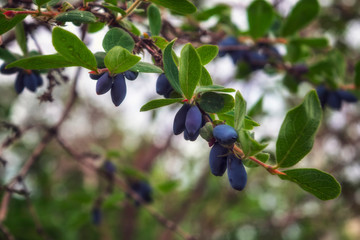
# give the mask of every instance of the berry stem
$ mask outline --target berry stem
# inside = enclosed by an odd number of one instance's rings
[[[266,170],[272,174],[281,175],[286,175],[285,173],[278,170],[274,167],[270,165],[268,165],[262,162],[253,156],[249,156],[251,157],[246,157],[250,160],[265,168]],[[245,156],[244,152],[236,145],[234,145],[233,150],[238,154],[241,156]]]
[[[125,12],[127,13],[125,15],[121,15],[118,17],[117,18],[117,19],[115,20],[120,21],[128,16],[141,4],[143,0],[137,0],[131,5],[130,6]]]

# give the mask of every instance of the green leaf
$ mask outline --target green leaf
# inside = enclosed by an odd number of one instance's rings
[[[20,67],[18,68],[37,70],[44,69],[61,68],[66,67],[77,66],[77,64],[73,62],[67,60],[66,58],[59,54],[55,54],[51,55],[43,55],[26,58],[21,59],[13,62],[8,65],[7,68],[16,67]]]
[[[251,118],[252,117],[261,113],[262,113],[263,98],[264,98],[263,96],[249,109],[248,114]]]
[[[243,129],[246,130],[253,130],[254,127],[256,127],[260,126],[260,124],[251,119],[249,116],[245,116],[243,124]]]
[[[169,43],[165,38],[159,36],[155,36],[151,38],[154,40],[156,46],[160,48],[163,52],[164,50]]]
[[[218,50],[218,46],[214,45],[204,45],[196,49],[197,52],[201,60],[202,65],[205,65],[212,61],[218,54],[219,48]]]
[[[51,1],[52,0],[33,0],[34,4],[38,5],[36,6],[41,6]]]
[[[95,33],[99,31],[104,28],[105,24],[106,23],[100,22],[97,22],[93,23],[89,23],[88,26],[88,30],[87,28],[88,33]]]
[[[303,103],[288,112],[282,125],[279,134],[276,145],[276,153],[277,163],[279,167],[290,167],[294,165],[310,152],[313,146],[315,135],[321,121],[322,114],[322,110],[315,90],[311,90],[305,97]]]
[[[218,4],[213,7],[207,9],[201,12],[196,15],[196,19],[200,21],[204,21],[209,19],[213,16],[225,16],[230,15],[231,9],[229,5],[223,4],[219,3],[221,4]]]
[[[182,48],[179,67],[179,76],[180,84],[182,91],[187,99],[191,99],[193,95],[195,89],[200,79],[202,67],[199,56],[198,55],[194,47],[189,43]]]
[[[104,7],[113,11],[117,13],[119,13],[123,16],[127,15],[126,14],[126,11],[121,8],[118,7],[113,5],[103,4]]]
[[[92,23],[96,22],[96,18],[95,15],[90,12],[87,11],[73,10],[72,11],[68,11],[63,13],[58,14],[55,19],[57,21],[61,22],[65,22],[82,23]]]
[[[149,0],[149,1],[164,7],[169,9],[180,14],[190,14],[196,12],[196,7],[192,3],[187,0]]]
[[[256,0],[248,7],[247,12],[249,27],[250,34],[254,39],[259,38],[264,36],[268,31],[272,25],[272,24],[274,17],[274,13],[272,5],[267,2],[263,0]]]
[[[202,86],[197,88],[195,92],[197,93],[195,94],[199,93],[210,92],[235,92],[235,89],[231,88],[226,88],[220,85],[209,85],[207,86]]]
[[[96,52],[94,55],[97,63],[97,67],[100,68],[105,68],[104,60],[106,56],[106,53],[104,52]]]
[[[233,109],[234,105],[234,99],[231,95],[227,94],[223,94],[212,92],[205,92],[205,93],[201,95],[201,97],[198,102],[202,110],[206,112],[213,113],[224,113],[229,111]]]
[[[129,69],[130,70],[136,72],[153,73],[163,73],[163,70],[160,68],[152,64],[145,62],[139,62]]]
[[[23,24],[23,22],[19,22],[15,27],[15,31],[16,39],[24,55],[26,56],[28,52],[27,43],[27,39]]]
[[[97,68],[96,60],[94,55],[78,37],[72,33],[63,29],[59,27],[54,27],[52,35],[52,42],[56,50],[67,60],[74,63],[77,66],[81,66],[91,70],[96,70]]]
[[[175,42],[175,40],[174,40],[168,44],[164,50],[163,57],[163,61],[165,74],[170,83],[175,91],[182,95],[182,91],[180,87],[179,78],[179,71],[174,61],[172,53],[173,52],[172,48]]]
[[[17,59],[11,52],[10,53],[7,49],[0,47],[0,59],[4,60],[7,64],[8,63],[18,60]]]
[[[181,183],[177,180],[166,180],[166,181],[158,185],[157,188],[162,192],[167,193],[172,191],[176,189],[180,184]]]
[[[360,61],[356,63],[355,68],[355,85],[356,87],[360,87]]]
[[[329,174],[316,169],[294,169],[290,170],[282,171],[287,175],[277,175],[282,179],[291,181],[297,184],[304,190],[312,194],[318,198],[322,200],[329,200],[338,197],[341,192],[341,186],[334,177]]]
[[[206,122],[206,124],[200,129],[200,133],[199,131],[201,137],[205,140],[209,142],[214,138],[213,135],[213,126],[211,122]]]
[[[270,154],[268,153],[261,152],[257,154],[254,157],[264,163],[266,163],[270,157]],[[243,162],[246,167],[253,168],[260,166],[260,165],[256,163],[251,160],[247,159],[244,159]]]
[[[111,49],[107,54],[104,60],[105,65],[112,74],[115,74],[123,72],[131,68],[132,67],[141,60],[141,57],[136,56],[131,54],[128,50],[119,46],[116,46]]]
[[[209,73],[205,67],[203,65],[202,67],[201,74],[199,82],[200,86],[209,86],[213,84],[213,82],[211,77]]]
[[[239,139],[241,146],[242,149],[246,157],[252,156],[260,152],[265,148],[266,148],[268,144],[261,144],[258,142],[252,137],[251,136],[249,132],[245,130],[240,130],[239,132],[238,130]]]
[[[299,44],[314,48],[324,48],[329,46],[329,43],[327,38],[292,38],[290,42],[292,43]]]
[[[235,120],[234,127],[237,132],[238,132],[242,129],[243,125],[243,122],[245,117],[247,104],[246,102],[239,91],[237,91],[235,96],[235,100],[234,119]]]
[[[103,47],[106,52],[110,51],[113,47],[118,46],[122,47],[126,49],[130,52],[132,51],[135,45],[135,43],[131,36],[123,30],[119,28],[111,28],[106,34],[104,38],[102,43]]]
[[[157,99],[149,101],[149,102],[142,106],[140,110],[141,112],[150,110],[158,108],[165,106],[170,105],[174,103],[180,102],[184,99],[180,98],[170,99],[172,98],[168,99]]]
[[[147,10],[149,22],[149,25],[151,33],[154,36],[156,36],[160,34],[162,22],[161,21],[161,17],[160,10],[154,5],[150,5]]]
[[[0,13],[0,35],[1,35],[10,30],[14,27],[20,22],[25,19],[27,15],[25,14],[17,14],[13,17],[11,18],[7,18],[4,14]]]
[[[319,4],[317,0],[300,0],[294,7],[285,21],[285,22],[282,29],[282,35],[284,36],[288,36],[293,34],[305,27],[312,21],[315,19],[319,12],[320,8]]]

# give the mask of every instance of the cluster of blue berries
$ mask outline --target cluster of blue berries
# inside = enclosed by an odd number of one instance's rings
[[[276,58],[280,57],[280,55],[276,48],[275,48],[269,44],[265,43],[260,43],[255,46],[250,48],[250,47],[244,44],[239,42],[235,37],[227,37],[218,44],[221,50],[219,52],[219,57],[223,57],[227,54],[230,56],[234,64],[241,62],[247,63],[251,71],[255,71],[264,68],[270,58]]]
[[[221,125],[217,125],[213,130],[213,135],[215,139],[215,142],[210,152],[209,159],[209,163],[212,174],[216,176],[223,176],[227,168],[229,182],[232,187],[233,188],[240,191],[244,189],[246,185],[247,181],[247,174],[241,158],[232,152],[231,151],[233,144],[237,141],[238,135],[234,128],[228,125],[223,124]]]
[[[335,90],[329,89],[322,85],[316,88],[317,93],[321,104],[322,108],[325,108],[326,105],[335,110],[340,110],[342,105],[343,101],[351,103],[354,103],[358,101],[357,97],[355,96],[350,92],[340,89]]]
[[[203,115],[201,111],[197,105],[193,105],[186,103],[183,104],[183,105],[176,114],[174,119],[173,126],[173,131],[175,135],[178,135],[184,132],[184,139],[186,140],[195,141],[199,135],[200,134],[200,130],[205,124],[206,123],[203,117]]]
[[[112,101],[116,107],[117,106],[118,106],[122,103],[126,96],[127,91],[126,86],[125,78],[132,81],[136,79],[138,75],[138,72],[128,71],[126,71],[126,72],[114,75],[110,75],[109,72],[105,72],[101,74],[90,74],[90,78],[96,80],[97,80],[96,88],[96,92],[99,96],[100,95],[107,93],[111,88],[111,95]]]
[[[131,183],[130,186],[132,190],[138,194],[145,203],[151,203],[153,200],[152,195],[152,191],[153,191],[151,187],[148,182],[141,180],[143,181],[136,181]],[[135,205],[138,206],[140,206],[140,202],[136,201],[135,200]]]
[[[15,91],[19,94],[23,91],[25,87],[32,92],[36,92],[37,88],[42,86],[43,84],[43,80],[42,78],[37,72],[29,70],[25,70],[17,68],[14,68],[6,69],[7,64],[3,63],[0,68],[0,73],[7,75],[13,74],[17,73],[14,86],[15,87]]]

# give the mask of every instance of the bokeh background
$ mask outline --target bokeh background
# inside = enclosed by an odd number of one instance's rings
[[[79,98],[69,117],[60,130],[60,134],[67,142],[80,151],[91,151],[103,157],[88,160],[101,167],[106,158],[116,165],[118,175],[125,179],[132,178],[146,179],[153,188],[153,207],[199,239],[240,240],[273,239],[295,240],[308,239],[335,240],[339,239],[360,240],[360,120],[360,113],[358,104],[345,104],[340,111],[325,109],[323,120],[312,151],[297,167],[314,167],[330,173],[341,183],[342,193],[337,199],[325,202],[317,199],[290,182],[285,182],[259,168],[248,169],[248,182],[244,191],[238,192],[231,188],[225,175],[219,178],[211,175],[208,164],[209,149],[207,142],[200,138],[195,142],[185,141],[181,135],[173,137],[172,130],[173,117],[180,106],[169,107],[149,112],[139,112],[140,107],[151,99],[157,98],[155,90],[157,74],[141,74],[136,81],[127,81],[128,91],[125,101],[117,108],[113,106],[109,94],[98,96],[95,92],[96,81],[90,79],[86,70],[82,70],[77,87]],[[32,202],[48,239],[117,239],[136,240],[154,239],[165,240],[181,238],[162,226],[143,207],[138,207],[118,188],[107,194],[101,208],[102,220],[100,225],[93,224],[91,212],[97,199],[106,192],[106,182],[97,175],[80,166],[54,140],[46,148],[26,178]],[[262,98],[262,105],[253,117],[262,125],[254,130],[256,138],[269,141],[269,152],[274,151],[277,134],[287,111],[299,103],[304,95],[315,86],[305,82],[299,85],[299,90],[295,95],[282,85],[283,73],[270,74],[261,70],[252,73],[245,78],[238,78],[236,68],[229,57],[216,59],[206,67],[216,83],[239,89],[251,108]],[[360,38],[360,2],[355,0],[319,0],[321,11],[317,20],[300,33],[303,37],[326,36],[332,48],[338,49],[346,58],[348,78],[343,80],[350,83],[354,64],[359,60]],[[36,98],[45,91],[46,85],[34,94],[27,91],[17,96],[13,88],[14,76],[0,75],[0,118],[20,126],[56,124],[69,96],[69,90],[76,68],[69,68],[63,72],[69,79],[68,83],[61,80],[53,92],[54,102],[41,102]],[[8,161],[6,167],[0,164],[0,185],[5,184],[14,177],[43,134],[37,127],[26,132],[21,139],[3,152],[2,157]],[[25,198],[14,194],[9,207],[8,217],[4,223],[17,239],[43,239],[36,231],[36,225]],[[204,1],[194,1],[200,10],[222,3],[230,5],[229,19],[244,33],[248,28],[246,8],[252,1],[235,1],[208,0]],[[56,53],[51,44],[51,34],[45,28],[39,28],[34,35],[45,54]],[[108,28],[86,36],[85,41],[93,52],[102,51],[101,42]],[[280,16],[286,16],[297,1],[293,0],[273,1]],[[179,28],[192,20],[163,11],[163,17]],[[204,28],[219,32],[223,30],[218,25],[221,17],[215,16],[200,24]],[[133,23],[143,32],[148,32],[146,19],[136,18]],[[22,54],[20,49],[15,41],[7,46],[12,52]],[[70,23],[65,28],[80,36],[79,29]],[[0,139],[4,140],[11,132],[5,128],[1,128]],[[286,46],[279,44],[275,46],[281,54],[286,55]],[[29,37],[29,50],[37,50],[34,40]],[[35,22],[29,16],[25,22],[30,23]],[[148,54],[143,54],[146,60],[151,61]],[[318,52],[310,52],[314,59]]]

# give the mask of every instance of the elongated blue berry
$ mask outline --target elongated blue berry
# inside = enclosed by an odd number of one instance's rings
[[[191,106],[191,105],[188,104],[186,102],[179,110],[176,114],[174,119],[173,126],[173,131],[175,135],[178,135],[182,133],[185,129],[185,122],[187,113]]]
[[[190,141],[192,137],[196,135],[196,133],[200,130],[202,122],[202,115],[199,109],[196,105],[193,105],[188,111],[186,116],[185,125],[187,131],[189,135]]]
[[[113,102],[115,106],[119,106],[122,103],[126,96],[127,91],[126,86],[125,79],[123,75],[124,74],[118,74],[114,79],[113,86],[112,84],[111,91],[111,97]]]
[[[235,37],[228,37],[224,39],[218,44],[220,48],[225,47],[234,46],[239,45],[239,43]],[[218,57],[223,57],[228,53],[231,51],[227,50],[220,50],[218,54],[220,56]]]
[[[152,189],[150,185],[147,182],[143,181],[139,181],[131,184],[131,189],[137,193],[142,199],[145,203],[149,203],[152,202]],[[140,203],[135,201],[136,205],[140,205]]]
[[[234,128],[228,125],[222,124],[224,125],[217,125],[213,130],[213,135],[218,142],[225,145],[230,145],[236,142],[238,135]]]
[[[19,94],[23,91],[25,86],[24,83],[24,73],[20,72],[19,73],[16,78],[15,81],[14,88],[15,86],[15,91]]]
[[[37,80],[37,87],[41,87],[43,84],[43,80],[40,74],[34,73],[35,76]]]
[[[246,185],[247,181],[247,174],[241,159],[237,158],[234,154],[230,154],[227,158],[227,168],[228,178],[231,186],[235,189],[240,191],[244,189]]]
[[[92,220],[93,224],[97,226],[101,224],[102,216],[101,211],[98,207],[94,207],[91,212]]]
[[[37,87],[37,79],[35,75],[33,74],[24,74],[24,84],[27,89],[33,92],[35,92]]]
[[[89,75],[91,79],[96,80],[97,80],[105,73],[98,74],[94,74],[90,73]]]
[[[19,69],[15,67],[13,68],[6,69],[6,66],[9,64],[3,63],[0,67],[0,73],[7,75],[13,74],[19,71]]]
[[[105,72],[98,80],[96,86],[96,93],[99,95],[104,94],[110,90],[112,86],[112,77],[110,77],[108,72]],[[121,75],[120,73],[119,75]]]
[[[124,74],[127,79],[132,81],[136,79],[137,78],[139,73],[138,72],[134,72],[129,70],[127,71],[125,71]]]
[[[316,88],[317,94],[321,104],[322,108],[324,108],[327,101],[328,92],[329,92],[327,88],[326,87],[321,85]]]
[[[225,173],[227,166],[227,157],[228,149],[225,148],[220,145],[221,144],[215,143],[211,149],[209,157],[209,163],[212,174],[216,176],[221,176]]]
[[[333,109],[338,110],[340,110],[341,106],[341,102],[342,100],[339,95],[338,95],[336,91],[331,91],[328,93],[327,100],[327,105]]]
[[[116,172],[116,167],[111,161],[107,160],[106,160],[103,166],[105,171],[109,174],[112,174]]]
[[[166,76],[164,75],[166,74],[161,74],[158,78],[156,84],[156,92],[160,95],[169,95],[170,93],[173,89]]]
[[[350,92],[343,90],[337,90],[337,94],[339,95],[341,99],[347,102],[352,103],[356,102],[358,101],[357,97]]]

